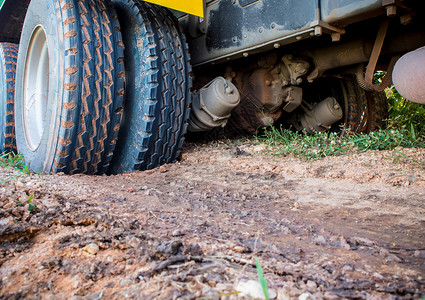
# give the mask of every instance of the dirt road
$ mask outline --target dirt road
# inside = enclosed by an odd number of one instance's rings
[[[265,146],[242,142],[216,143],[200,145],[187,144],[181,162],[148,171],[109,176],[27,175],[12,169],[0,171],[0,231],[0,299],[124,299],[234,299],[261,296],[254,257],[258,257],[268,284],[270,299],[409,299],[425,297],[425,149],[400,149],[396,152],[370,152],[307,162],[290,157],[275,157],[268,155]]]

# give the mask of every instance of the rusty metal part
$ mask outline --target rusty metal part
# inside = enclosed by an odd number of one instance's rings
[[[280,75],[283,85],[287,85],[289,84],[294,85],[298,85],[302,83],[302,76],[306,75],[310,67],[310,65],[306,60],[299,58],[293,56],[293,55],[288,54],[283,56],[279,65]]]
[[[365,64],[359,64],[354,73],[356,78],[357,83],[362,89],[366,90],[368,89],[365,82],[364,65]]]
[[[193,132],[210,130],[216,127],[224,127],[229,119],[231,111],[240,103],[240,96],[236,87],[228,80],[221,77],[218,77],[202,88],[201,88],[199,92],[194,94],[194,98],[192,104],[192,108],[190,117],[188,130]]]
[[[284,106],[282,109],[287,112],[291,112],[295,110],[302,102],[302,88],[298,87],[290,86],[291,87],[286,87],[284,93],[287,95],[284,101]]]
[[[410,7],[402,3],[407,1],[393,0],[382,0],[382,6],[385,7],[387,16],[389,17],[393,17],[397,15],[401,10],[401,13],[406,13],[412,16],[416,15],[416,10],[421,9],[417,7]]]
[[[397,90],[402,96],[411,101],[423,104],[425,104],[425,46],[408,53],[402,56],[395,65],[392,76],[394,84]]]
[[[372,49],[372,45],[364,40],[362,38],[358,40],[351,41],[328,47],[315,49],[312,51],[306,51],[305,55],[312,57],[315,68],[307,75],[307,80],[311,82],[313,80],[321,76],[325,71],[345,66],[366,62],[369,58],[369,54]]]
[[[397,14],[397,6],[393,5],[390,5],[385,7],[386,9],[386,13],[388,17],[395,17]]]
[[[284,111],[291,112],[295,110],[302,102],[302,88],[294,86],[285,86],[280,76],[278,67],[273,68],[267,63],[268,69],[262,68],[256,69],[246,75],[242,85],[240,86],[241,98],[241,102],[232,113],[231,121],[232,125],[245,132],[254,133],[261,127],[273,125],[282,115]]]
[[[248,99],[257,109],[256,113],[258,123],[264,126],[268,126],[274,123],[282,114],[283,110],[287,112],[291,112],[297,108],[302,102],[302,89],[294,86],[285,86],[288,84],[288,80],[282,78],[281,68],[275,68],[270,71],[266,69],[258,69],[251,73],[246,82],[243,86],[244,94],[249,95]]]
[[[373,84],[373,78],[377,62],[379,58],[385,38],[388,28],[389,23],[390,19],[385,19],[381,24],[377,35],[375,43],[373,47],[369,62],[366,68],[365,79],[365,85],[367,90],[380,92],[384,90],[391,82],[391,77],[393,68],[399,56],[394,56],[392,57],[387,70],[386,75],[382,78],[382,82],[378,84]]]
[[[373,47],[369,62],[366,68],[365,80],[365,84],[368,90],[373,90],[374,88],[372,80],[373,80],[373,75],[375,71],[376,64],[378,60],[385,38],[388,29],[389,23],[389,19],[385,19],[381,24]]]
[[[242,88],[243,92],[242,95],[246,95],[242,102],[249,101],[251,106],[257,108],[250,113],[255,113],[255,118],[251,115],[251,120],[256,120],[252,126],[267,126],[271,125],[281,117],[283,111],[290,112],[294,111],[302,102],[302,89],[295,86],[288,86],[290,76],[295,83],[300,82],[300,73],[306,74],[309,65],[305,61],[292,57],[286,57],[286,63],[280,62],[278,66],[270,70],[261,68],[253,71],[247,78]]]
[[[302,106],[305,112],[300,118],[300,122],[302,127],[307,133],[322,132],[326,131],[330,129],[332,124],[342,119],[343,115],[342,108],[334,97],[329,97],[313,106],[311,110],[310,110],[304,106]]]
[[[325,47],[303,52],[302,55],[306,57],[311,57],[314,67],[307,75],[307,80],[311,81],[323,75],[326,71],[343,67],[352,66],[369,62],[371,55],[374,42],[362,39],[359,39],[334,45],[330,47]],[[399,53],[403,53],[422,46],[425,44],[425,32],[420,30],[414,30],[416,31],[405,32],[403,31],[387,40],[381,52],[381,56],[389,57]]]
[[[283,103],[286,98],[286,96],[282,90],[283,84],[280,80],[278,74],[274,74],[268,70],[264,69],[257,69],[249,75],[242,88],[244,90],[244,94],[250,94],[250,100],[253,104],[258,110],[258,112],[270,113],[274,113],[279,110]]]

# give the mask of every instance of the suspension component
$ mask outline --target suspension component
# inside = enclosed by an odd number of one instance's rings
[[[342,119],[343,115],[342,108],[334,97],[329,97],[313,106],[311,110],[305,109],[305,113],[299,119],[302,127],[305,131],[309,133],[318,132],[323,132],[330,129],[332,124]]]
[[[194,94],[192,104],[192,109],[190,117],[188,130],[193,132],[210,130],[216,127],[224,127],[226,124],[231,112],[240,102],[240,96],[236,87],[228,80],[221,77],[217,77]]]

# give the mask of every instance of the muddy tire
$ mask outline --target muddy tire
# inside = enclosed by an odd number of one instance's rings
[[[346,94],[344,101],[344,105],[348,108],[348,114],[345,115],[344,121],[346,128],[352,130],[350,131],[367,133],[381,128],[385,128],[388,117],[388,102],[384,92],[373,92],[364,90],[363,88],[359,86],[354,76],[349,76],[339,80],[342,88]]]
[[[339,122],[333,125],[332,131],[346,132],[367,133],[381,128],[385,128],[388,117],[388,105],[385,93],[381,93],[366,91],[359,86],[354,76],[346,76],[341,78],[321,78],[317,80],[312,84],[307,86],[303,89],[304,93],[304,98],[316,103],[327,97],[335,97],[343,109],[343,119]]]
[[[92,0],[32,0],[28,8],[22,32],[17,66],[15,115],[17,143],[18,151],[22,153],[32,170],[72,173],[101,174],[108,169],[116,143],[121,118],[124,89],[123,45],[118,21],[114,10],[108,1]]]
[[[140,1],[124,0],[114,0],[114,5],[117,10],[122,29],[125,47],[126,71],[126,95],[122,123],[115,155],[111,164],[110,173],[119,173],[131,170],[142,170],[151,169],[163,164],[175,162],[180,154],[188,124],[190,99],[191,77],[190,57],[184,37],[174,16],[166,9]]]
[[[18,45],[9,43],[0,43],[0,154],[4,152],[16,151],[14,115],[15,83],[15,78],[18,49]]]
[[[368,126],[368,131],[373,131],[377,130],[381,128],[386,128],[389,115],[388,106],[388,101],[385,92],[375,92],[365,91],[368,102],[368,115],[369,119]]]

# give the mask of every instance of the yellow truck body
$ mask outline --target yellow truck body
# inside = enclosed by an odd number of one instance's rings
[[[200,17],[203,17],[203,0],[145,0],[145,1],[176,10]]]

